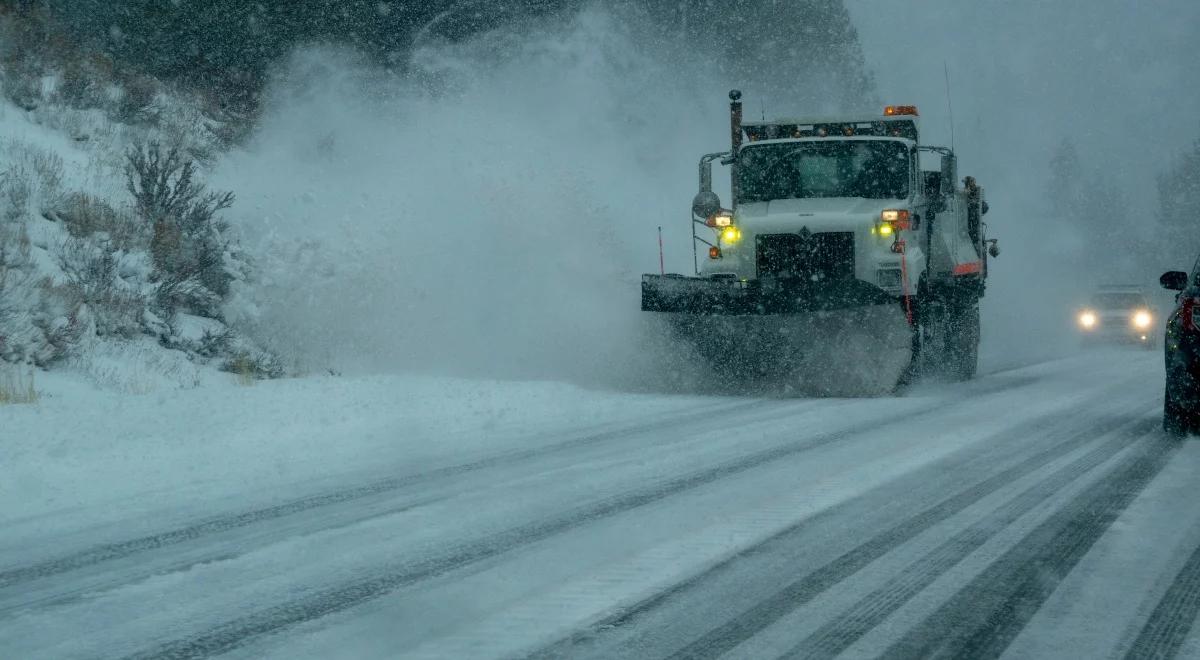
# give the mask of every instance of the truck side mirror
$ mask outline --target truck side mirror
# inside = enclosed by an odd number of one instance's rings
[[[957,160],[955,156],[947,153],[942,156],[941,161],[941,180],[942,194],[949,195],[954,193],[954,187],[957,180]]]
[[[943,211],[946,205],[942,190],[942,183],[941,172],[937,171],[922,172],[924,188],[924,193],[929,203],[929,209],[927,214],[928,220],[933,220],[936,213]]]
[[[719,212],[722,208],[720,198],[712,191],[712,161],[727,154],[706,154],[699,162],[699,190],[692,203],[692,211],[694,215],[703,218],[707,218]]]
[[[710,190],[701,190],[694,198],[692,204],[692,213],[696,216],[702,218],[708,218],[716,214],[722,209],[721,202],[718,195],[714,192]]]
[[[1170,271],[1163,274],[1160,278],[1160,284],[1165,289],[1177,291],[1181,291],[1187,288],[1188,284],[1188,274],[1181,271]]]

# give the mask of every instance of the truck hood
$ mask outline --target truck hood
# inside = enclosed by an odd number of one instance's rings
[[[887,199],[837,198],[812,198],[808,199],[788,199],[744,204],[739,206],[737,213],[739,224],[752,233],[793,233],[805,228],[813,232],[850,231],[864,230],[878,220],[881,211],[890,208],[907,208],[908,200]]]
[[[832,198],[806,198],[804,199],[786,199],[744,204],[739,207],[739,215],[744,218],[759,218],[769,216],[789,216],[794,217],[817,216],[825,217],[836,216],[866,216],[877,217],[881,211],[890,208],[906,208],[909,200],[891,199]]]

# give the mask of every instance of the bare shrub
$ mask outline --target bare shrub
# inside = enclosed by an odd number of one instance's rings
[[[165,148],[155,143],[130,149],[127,155],[126,179],[138,215],[151,225],[151,254],[161,281],[158,302],[166,310],[185,308],[213,318],[220,318],[219,304],[228,294],[233,275],[226,261],[230,241],[224,236],[229,227],[216,216],[233,204],[233,193],[208,191],[197,179],[195,163],[177,146]]]
[[[258,380],[280,378],[286,373],[278,358],[268,353],[257,353],[243,352],[234,356],[222,363],[221,370],[235,374],[242,385],[251,385]]]
[[[58,101],[73,108],[82,109],[94,108],[102,105],[104,100],[103,87],[96,72],[84,61],[78,60],[73,60],[66,63],[61,72],[58,86],[55,92]]]
[[[195,277],[168,273],[157,285],[154,301],[156,309],[164,316],[169,316],[177,310],[184,309],[209,318],[220,318],[221,298],[207,288]]]
[[[32,180],[27,171],[17,165],[5,171],[0,173],[0,202],[3,206],[3,220],[11,223],[25,216],[28,210],[29,199],[32,195]]]
[[[143,123],[151,123],[157,120],[154,104],[159,88],[158,82],[152,77],[144,75],[129,76],[121,83],[122,91],[121,97],[117,104],[113,117],[117,121],[128,124]]]
[[[261,116],[261,105],[256,101],[239,103],[231,102],[227,95],[222,94],[213,89],[200,88],[197,92],[197,103],[204,121],[203,128],[215,145],[220,149],[227,149],[242,143],[249,137]]]
[[[31,58],[23,58],[6,64],[3,68],[3,88],[5,97],[15,105],[26,111],[36,110],[44,101],[42,86],[43,69]]]
[[[137,209],[142,216],[153,222],[168,220],[178,221],[186,216],[208,221],[218,212],[230,207],[234,199],[233,193],[208,192],[203,184],[195,179],[196,169],[194,162],[188,158],[178,146],[164,147],[155,141],[147,145],[133,148],[127,154],[127,188],[134,198]]]
[[[193,389],[201,385],[202,369],[190,357],[175,351],[159,351],[154,343],[139,341],[98,341],[85,353],[71,359],[69,363],[72,368],[102,388],[130,394],[145,394],[164,389]]]
[[[237,337],[236,333],[232,329],[226,328],[222,331],[216,332],[206,330],[198,343],[195,352],[204,357],[214,357],[228,354],[231,346],[235,344]]]
[[[65,169],[62,157],[56,153],[27,143],[19,143],[15,148],[19,158],[31,168],[36,176],[43,191],[55,194],[61,189]]]
[[[10,140],[0,145],[0,154],[6,157],[8,167],[0,173],[0,201],[5,207],[3,212],[5,219],[12,221],[27,214],[31,202],[36,200],[42,207],[52,207],[59,197],[65,170],[62,158],[53,152],[19,140]]]
[[[128,252],[133,252],[149,247],[149,235],[143,223],[138,222],[132,212],[126,209],[117,209],[100,198],[84,193],[71,193],[63,198],[59,206],[48,215],[53,219],[62,222],[70,235],[77,238],[82,238],[100,234],[106,235],[113,247]]]
[[[53,292],[67,301],[72,309],[85,304],[90,311],[97,335],[131,338],[141,334],[143,313],[147,304],[146,297],[140,292],[125,285],[119,276],[119,266],[116,254],[106,245],[93,245],[84,239],[72,237],[58,246],[56,257],[68,283]]]
[[[0,362],[0,405],[23,404],[37,403],[40,398],[35,386],[34,373],[32,369],[23,372],[20,368],[5,366]]]
[[[23,224],[9,223],[0,223],[0,360],[11,360],[23,356],[23,348],[17,344],[24,344],[24,338],[29,332],[27,321],[23,316],[31,295],[32,266],[31,253],[31,244]]]
[[[32,358],[33,363],[41,367],[47,367],[77,352],[84,339],[94,332],[94,319],[90,308],[76,300],[69,288],[55,285],[48,280],[43,280],[40,287],[42,290],[37,311],[33,318],[33,325],[41,330],[45,339],[44,345]]]
[[[30,5],[3,16],[3,33],[0,37],[0,70],[3,74],[3,88],[5,96],[17,106],[27,111],[34,110],[43,104],[42,78],[46,73],[48,65],[60,55],[54,48],[61,47],[70,51],[70,45],[59,38],[59,32],[45,7],[37,7]]]

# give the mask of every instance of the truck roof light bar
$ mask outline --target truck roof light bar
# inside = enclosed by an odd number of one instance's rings
[[[894,106],[890,105],[884,108],[884,116],[897,116],[904,115],[917,116],[919,115],[917,106],[913,105],[898,105]]]
[[[917,141],[916,117],[897,116],[868,122],[860,121],[800,122],[785,120],[777,122],[747,122],[742,126],[749,143],[764,140],[807,138],[822,138],[832,136],[891,137],[899,137]]]

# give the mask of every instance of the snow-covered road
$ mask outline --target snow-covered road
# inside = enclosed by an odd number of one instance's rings
[[[1163,374],[1157,353],[1112,350],[986,375],[963,387],[922,387],[901,398],[854,400],[755,399],[576,392],[554,398],[531,384],[522,400],[557,407],[475,427],[440,408],[414,422],[327,425],[323,442],[374,453],[327,451],[322,466],[255,472],[271,463],[215,441],[229,462],[202,461],[199,473],[164,475],[154,458],[142,458],[146,475],[121,462],[102,463],[99,492],[71,505],[0,488],[5,538],[0,540],[0,658],[178,657],[651,657],[1080,657],[1200,655],[1200,507],[1194,506],[1200,443],[1168,440],[1159,430]],[[29,448],[8,455],[25,484],[41,484],[32,467],[50,460]],[[382,438],[416,433],[427,439],[397,461]],[[50,423],[27,412],[26,430]],[[247,396],[260,399],[276,395],[261,386]],[[177,498],[162,480],[178,480]],[[332,399],[317,392],[309,405]]]

